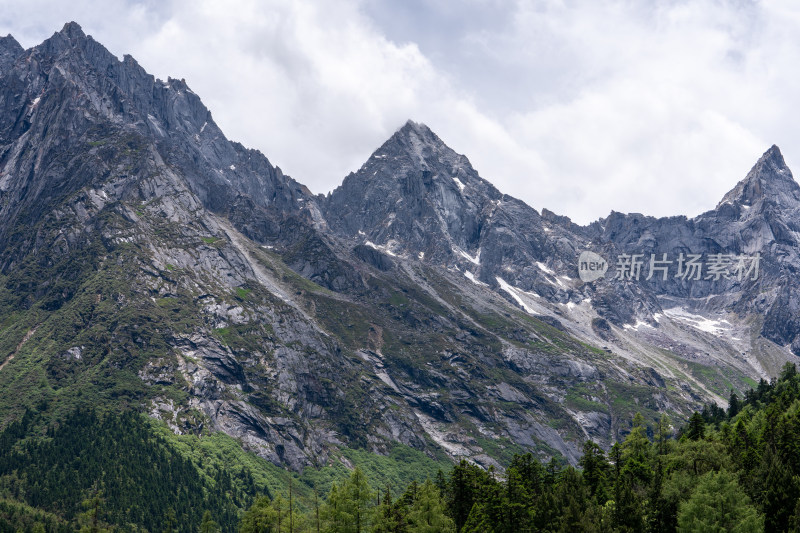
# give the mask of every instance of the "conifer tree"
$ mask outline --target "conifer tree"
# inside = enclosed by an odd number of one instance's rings
[[[696,441],[702,439],[705,434],[705,422],[702,416],[699,412],[694,412],[690,418],[689,421],[686,433],[686,438]]]
[[[702,532],[759,533],[765,531],[763,518],[752,505],[749,499],[738,484],[734,475],[726,471],[707,473],[699,479],[697,486],[688,500],[680,506],[678,517],[678,531],[682,533]]]
[[[597,497],[604,502],[608,498],[605,498],[606,486],[610,474],[611,466],[607,460],[604,451],[594,442],[589,440],[584,443],[583,450],[583,454],[578,464],[582,469],[582,476],[584,481],[589,489],[590,497]]]
[[[213,519],[211,515],[210,511],[206,510],[203,515],[200,528],[200,533],[219,533],[221,530],[220,526]]]
[[[273,507],[270,499],[266,496],[260,496],[245,513],[240,522],[239,529],[240,533],[260,533],[276,530],[278,521],[277,513]]]
[[[438,490],[432,482],[426,480],[419,489],[415,500],[408,513],[408,520],[410,524],[408,531],[411,533],[449,533],[455,531],[455,523],[445,513],[445,508]]]
[[[731,395],[728,401],[728,418],[732,418],[738,414],[742,407],[739,404],[739,398],[734,391],[731,391]]]

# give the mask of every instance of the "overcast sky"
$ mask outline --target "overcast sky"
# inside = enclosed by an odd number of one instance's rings
[[[731,0],[560,0],[403,0],[281,0],[255,1],[167,0],[125,1],[0,0],[0,35],[11,33],[26,47],[36,45],[72,19],[119,57],[128,52],[157,77],[183,78],[204,101],[227,136],[266,154],[272,162],[317,193],[333,189],[409,118],[427,124],[453,149],[468,156],[479,173],[502,190],[539,209],[545,207],[585,224],[614,210],[655,215],[696,214],[712,208],[772,144],[780,146],[789,165],[800,173],[800,124],[797,113],[800,90],[800,2]]]

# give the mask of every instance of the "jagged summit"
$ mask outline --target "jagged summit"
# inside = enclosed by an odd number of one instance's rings
[[[62,35],[72,40],[77,40],[86,39],[88,36],[84,32],[82,28],[78,23],[74,21],[70,21],[64,25],[62,29],[57,33]]]
[[[452,150],[426,125],[409,120],[382,145],[357,172],[349,175],[323,202],[322,209],[327,215],[329,226],[339,235],[387,247],[393,252],[429,258],[463,257],[459,251],[469,250],[473,257],[477,252],[481,220],[491,212],[502,195],[496,188],[479,176],[466,157]]]
[[[45,152],[60,139],[110,145],[113,139],[128,139],[128,143],[157,144],[161,159],[174,168],[182,168],[186,184],[209,208],[228,212],[237,204],[262,235],[270,225],[265,223],[266,213],[254,214],[261,209],[297,211],[298,204],[310,193],[273,167],[265,157],[228,141],[214,122],[208,109],[184,81],[170,78],[165,83],[149,74],[128,54],[122,60],[85,33],[79,24],[70,22],[39,45],[24,51],[11,39],[4,39],[5,49],[20,51],[15,60],[4,60],[0,51],[0,101],[4,105],[0,117],[0,148],[7,143],[30,143],[30,148],[18,150],[27,157],[12,158],[9,163],[19,168],[18,176],[29,176],[30,191],[16,199],[7,194],[6,205],[32,206],[37,214],[46,210],[50,176],[20,169],[39,164],[27,158],[28,153]],[[85,184],[81,179],[61,181],[61,191],[76,190]],[[19,90],[13,82],[4,83],[2,78],[28,80],[26,90]],[[0,210],[0,222],[14,210]]]
[[[44,54],[63,53],[73,49],[84,52],[89,51],[94,54],[99,53],[110,56],[117,60],[107,49],[84,32],[81,26],[77,23],[73,21],[65,24],[61,30],[53,33],[54,34],[33,49],[42,50]]]
[[[411,135],[416,135],[426,140],[435,140],[434,142],[444,143],[435,134],[426,124],[408,119],[405,124],[396,131],[390,139],[399,138],[397,139],[407,138]]]
[[[396,158],[402,158],[403,163],[420,169],[429,170],[435,159],[444,159],[452,161],[457,164],[470,165],[465,157],[455,152],[446,145],[427,125],[409,120],[399,129],[373,154],[371,159],[379,159],[389,156]]]
[[[7,69],[20,54],[24,52],[23,48],[11,34],[4,37],[0,37],[0,74]]]
[[[724,196],[716,208],[718,209],[727,203],[747,207],[766,201],[786,206],[797,204],[800,200],[800,187],[794,179],[790,170],[787,166],[780,150],[777,146],[773,144],[761,157],[743,180]]]
[[[408,119],[406,122],[397,132],[398,133],[410,131],[414,131],[420,133],[433,133],[431,129],[425,124],[420,122],[416,122],[412,119]]]
[[[0,53],[7,53],[11,52],[16,53],[20,53],[25,50],[12,35],[8,33],[8,35],[4,37],[0,37]]]

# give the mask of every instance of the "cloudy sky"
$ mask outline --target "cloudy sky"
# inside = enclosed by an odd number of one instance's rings
[[[545,207],[585,224],[613,211],[695,215],[713,207],[772,143],[780,146],[789,165],[800,173],[800,123],[796,115],[800,90],[800,3],[792,0],[526,0],[336,0],[143,0],[62,1],[56,0],[0,0],[0,34],[12,33],[25,47],[34,46],[72,19],[119,57],[128,52],[155,76],[182,78],[201,96],[228,137],[265,153],[273,163],[318,193],[333,189],[409,118],[427,124],[453,149],[467,155],[483,177],[538,209]]]

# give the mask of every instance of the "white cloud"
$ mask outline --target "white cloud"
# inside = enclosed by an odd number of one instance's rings
[[[0,33],[12,32],[26,47],[35,44],[72,19],[117,54],[130,53],[156,76],[184,78],[206,103],[227,136],[264,152],[273,162],[318,193],[332,189],[408,118],[427,123],[453,148],[467,155],[485,178],[537,208],[546,207],[584,223],[605,215],[612,209],[657,215],[698,213],[713,206],[773,142],[781,146],[790,165],[800,159],[800,131],[792,114],[800,83],[796,68],[800,55],[800,10],[795,2],[749,2],[741,0],[673,0],[668,2],[472,0],[454,11],[446,1],[422,0],[402,4],[380,0],[305,1],[271,0],[136,2],[71,2],[6,0],[0,18]]]
[[[342,2],[331,4],[276,0],[266,9],[262,2],[240,2],[237,11],[213,2],[189,2],[175,9],[172,18],[137,48],[141,63],[167,73],[183,72],[191,86],[202,96],[226,134],[262,150],[289,173],[318,192],[327,190],[338,184],[346,173],[357,168],[386,137],[412,115],[417,115],[424,94],[437,95],[451,91],[414,44],[397,45],[387,41],[373,29],[354,3]]]

